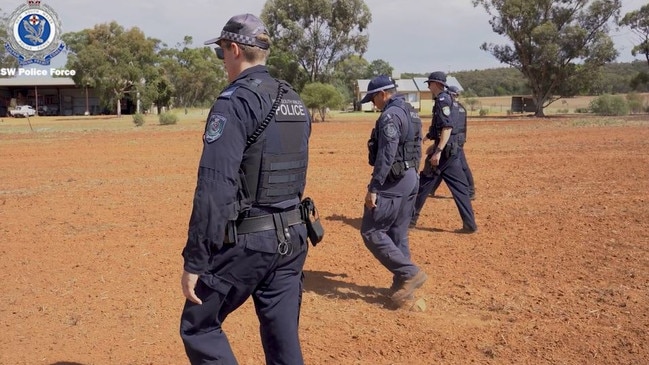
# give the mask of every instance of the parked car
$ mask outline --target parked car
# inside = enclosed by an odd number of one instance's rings
[[[9,111],[10,115],[14,117],[24,117],[35,116],[36,112],[36,111],[32,106],[28,105],[19,105]]]
[[[38,107],[38,115],[41,116],[54,116],[58,115],[58,109],[59,109],[57,105],[44,105]]]

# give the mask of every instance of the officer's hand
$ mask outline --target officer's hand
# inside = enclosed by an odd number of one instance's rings
[[[434,153],[436,146],[435,144],[434,144],[427,147],[426,152],[425,154],[428,155],[432,155]]]
[[[365,206],[370,209],[372,209],[376,207],[377,194],[375,193],[367,192],[365,199]]]
[[[183,271],[181,281],[181,285],[184,296],[189,300],[197,304],[202,304],[202,301],[197,297],[195,293],[195,289],[199,276],[196,274],[190,273],[184,270]]]
[[[430,156],[429,161],[430,161],[432,166],[438,166],[439,164],[440,159],[441,155],[441,152],[435,152]]]

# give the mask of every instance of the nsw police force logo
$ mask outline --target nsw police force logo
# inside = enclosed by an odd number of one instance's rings
[[[61,40],[61,23],[55,11],[50,7],[37,0],[29,0],[27,3],[17,8],[11,15],[8,20],[9,29],[7,29],[8,39],[5,45],[5,49],[18,60],[20,66],[36,63],[36,64],[49,65],[51,59],[57,55],[65,48],[65,44]]]

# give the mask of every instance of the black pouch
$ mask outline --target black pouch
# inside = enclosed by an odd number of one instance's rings
[[[321,242],[324,236],[324,229],[319,219],[319,215],[312,199],[308,197],[303,199],[300,206],[302,217],[306,223],[307,231],[308,238],[313,246],[315,246],[320,242]]]
[[[406,169],[404,165],[404,162],[396,162],[392,164],[389,175],[390,181],[397,181],[404,177],[406,172]]]

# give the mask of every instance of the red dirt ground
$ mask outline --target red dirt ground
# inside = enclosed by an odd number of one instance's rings
[[[363,200],[370,172],[364,147],[376,115],[366,115],[354,122],[335,120],[314,125],[307,193],[316,201],[327,232],[324,242],[309,251],[301,324],[303,351],[307,364],[649,364],[649,118],[577,119],[471,120],[467,153],[476,181],[477,195],[474,206],[480,231],[473,236],[453,233],[462,224],[445,185],[440,189],[441,198],[429,198],[418,228],[410,233],[412,257],[430,276],[418,293],[426,302],[426,312],[390,309],[383,290],[391,283],[390,274],[366,251],[359,234]],[[112,127],[107,119],[105,128],[45,128],[41,125],[19,132],[0,126],[0,365],[187,364],[177,329],[183,299],[179,284],[182,262],[180,253],[185,241],[204,124],[198,121],[176,126]],[[264,363],[252,304],[248,302],[226,321],[225,328],[241,365]]]

